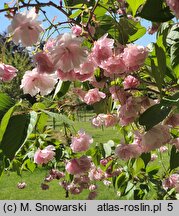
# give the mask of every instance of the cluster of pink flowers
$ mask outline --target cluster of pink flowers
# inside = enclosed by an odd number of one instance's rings
[[[155,126],[151,129],[143,134],[142,134],[137,131],[135,131],[133,143],[129,144],[121,144],[117,146],[115,152],[117,157],[124,160],[128,160],[132,158],[136,158],[140,156],[142,153],[149,152],[158,148],[159,148],[159,151],[164,152],[168,150],[168,148],[164,146],[163,145],[170,142],[171,138],[168,127],[164,125],[159,125]],[[154,154],[152,160],[157,157]]]
[[[117,157],[118,157],[123,160],[128,160],[132,158],[137,158],[142,153],[142,149],[140,145],[136,144],[121,144],[117,146],[115,152]]]
[[[107,38],[107,34],[104,35],[104,36],[97,40],[94,44],[94,46],[90,55],[94,62],[101,68],[105,70],[105,76],[110,77],[114,75],[116,75],[120,76],[139,69],[144,63],[145,60],[148,54],[148,52],[147,48],[141,46],[135,45],[130,44],[125,47],[119,47],[116,49],[114,49],[114,40],[112,39]]]
[[[88,150],[88,149],[91,143],[92,145],[93,141],[92,137],[84,132],[85,131],[80,130],[80,132],[79,130],[77,136],[73,136],[71,141],[71,145],[70,146],[73,152],[80,152]]]
[[[83,40],[82,36],[83,32],[82,28],[78,26],[72,26],[72,33],[67,33],[61,34],[54,39],[49,39],[45,45],[43,50],[38,53],[34,56],[34,62],[36,63],[36,67],[31,71],[26,71],[26,72],[22,80],[21,87],[26,95],[28,92],[32,97],[39,93],[42,95],[48,95],[53,89],[58,79],[64,80],[79,80],[83,82],[88,80],[93,84],[97,86],[97,82],[94,82],[94,72],[96,68],[100,68],[104,70],[104,75],[107,77],[122,76],[139,69],[143,64],[148,54],[148,49],[144,47],[130,44],[126,46],[120,45],[116,48],[114,48],[114,40],[109,38],[107,33],[104,35],[95,42],[91,51],[84,46],[82,46]],[[25,46],[30,46],[36,43],[40,35],[43,30],[40,24],[41,24],[37,19],[38,16],[34,8],[25,13],[19,13],[15,15],[8,29],[12,36],[13,41],[17,43],[20,41]],[[79,97],[86,103],[91,105],[105,98],[107,96],[97,88],[89,90],[85,95],[82,91]],[[124,88],[136,88],[139,84],[137,79],[129,75],[124,81]],[[95,35],[94,27],[88,25],[88,30],[91,35]]]
[[[138,117],[139,113],[139,112],[141,109],[141,98],[139,97],[134,97],[132,96],[128,98],[127,99],[123,105],[119,107],[118,111],[119,113],[120,124],[123,126],[125,126],[133,122],[134,122],[134,120]]]
[[[0,63],[0,80],[4,82],[7,82],[12,80],[17,74],[16,74],[18,70],[14,67],[13,66],[2,63]]]
[[[55,147],[51,145],[48,146],[41,150],[42,149],[38,149],[35,153],[34,158],[34,162],[38,164],[46,164],[50,161],[54,159],[55,154],[54,150],[55,152]]]

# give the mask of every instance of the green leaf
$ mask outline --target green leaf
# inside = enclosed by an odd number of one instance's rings
[[[169,27],[167,28],[166,32],[168,33],[166,37],[166,42],[169,47],[176,43],[177,42],[179,42],[179,28],[177,24],[175,26],[174,24],[170,30]]]
[[[128,41],[131,35],[132,35],[136,34],[138,30],[133,23],[131,23],[128,19],[124,18],[121,18],[118,25],[119,25],[119,30],[118,28],[119,34],[119,36],[118,41],[122,44],[126,44]]]
[[[65,0],[64,3],[65,1],[65,5],[69,7],[72,6],[72,7],[78,4],[86,4],[87,6],[91,6],[95,4],[95,0],[89,0],[91,1],[85,0]]]
[[[80,9],[74,12],[74,13],[69,16],[69,18],[73,19],[79,16],[83,11]]]
[[[133,166],[134,175],[137,175],[141,170],[142,169],[146,168],[145,167],[145,164],[143,160],[141,158],[137,158],[134,163]]]
[[[161,91],[163,82],[164,80],[163,79],[163,75],[161,72],[160,74],[159,67],[156,66],[154,61],[155,60],[151,59],[151,68],[152,70],[151,71],[152,75],[154,78],[156,82],[157,86],[159,90],[160,91]]]
[[[122,172],[117,178],[115,184],[115,188],[117,188],[117,189],[121,187],[125,182],[125,181],[127,178],[126,179],[126,174]]]
[[[142,153],[140,157],[140,159],[141,157],[144,162],[146,168],[147,164],[151,161],[151,153]]]
[[[171,109],[171,106],[164,106],[160,103],[161,104],[156,104],[148,108],[145,112],[140,115],[139,120],[139,124],[140,124],[146,127],[146,130],[150,130],[151,128],[159,123],[165,119],[169,113]]]
[[[153,175],[157,174],[161,167],[156,165],[157,166],[151,165],[153,166],[147,166],[146,171],[148,174],[153,176]]]
[[[7,94],[1,93],[0,94],[0,119],[2,119],[3,115],[13,106],[15,105],[15,101],[8,96]]]
[[[160,78],[161,84],[164,79],[166,71],[166,57],[165,52],[162,47],[159,47],[156,43],[155,46],[156,56],[157,58],[158,66],[160,74]]]
[[[162,0],[147,0],[142,9],[140,13],[136,14],[139,16],[145,19],[155,22],[165,22],[170,20],[175,17],[174,16],[170,11],[169,7],[164,5],[164,1]]]
[[[22,166],[23,169],[25,169],[25,168],[30,171],[33,172],[35,170],[36,166],[34,163],[34,161],[33,163],[30,159],[26,159],[28,160],[25,160]]]
[[[40,133],[41,131],[41,133],[44,132],[44,129],[47,124],[48,118],[49,118],[47,114],[43,113],[41,113],[38,119],[37,123],[37,127]]]
[[[100,17],[104,16],[107,11],[107,9],[100,6],[97,6],[94,12],[94,13],[98,19],[98,17]]]
[[[133,16],[135,16],[138,8],[146,1],[144,0],[126,0],[128,4],[129,4],[132,11]]]
[[[75,123],[66,116],[62,114],[50,112],[45,110],[40,110],[43,112],[53,118],[57,121],[61,123],[64,123],[68,125],[72,125]]]
[[[6,129],[9,122],[9,120],[12,115],[14,111],[16,106],[14,106],[10,108],[3,117],[0,124],[0,142],[1,142]]]
[[[145,36],[146,30],[146,28],[141,25],[140,22],[137,22],[137,23],[132,20],[129,21],[133,23],[134,23],[135,27],[137,30],[137,32],[130,36],[129,37],[128,42],[130,42],[130,43],[135,41],[142,37],[144,34]]]
[[[171,63],[172,67],[174,70],[176,77],[179,78],[179,41],[175,43],[171,46],[170,52],[171,58]]]
[[[109,142],[103,144],[103,146],[105,153],[105,157],[111,156],[112,151],[111,146],[112,148],[114,146],[114,142],[111,140],[107,141]]]
[[[57,84],[53,98],[55,98],[56,95],[58,98],[59,98],[63,96],[68,92],[71,82],[69,81],[63,81],[59,80],[58,84]]]
[[[170,170],[172,170],[178,167],[179,167],[179,152],[173,144],[171,151],[170,160]]]
[[[32,107],[32,110],[37,111],[42,110],[40,109],[45,109],[46,108],[45,104],[44,104],[40,102],[36,102],[38,103],[34,103]]]
[[[24,144],[26,140],[32,131],[36,123],[37,115],[35,112],[31,112],[30,114],[16,115],[11,117],[8,124],[2,140],[0,145],[0,149],[4,152],[2,153],[11,160],[12,160],[17,152]]]

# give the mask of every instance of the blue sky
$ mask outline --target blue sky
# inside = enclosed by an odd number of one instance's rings
[[[47,8],[43,8],[46,10],[47,15],[51,21],[54,17],[55,16],[57,16],[56,21],[60,21],[61,22],[65,20],[65,17],[55,9],[45,7]],[[144,34],[146,35],[144,36],[136,42],[137,44],[145,46],[149,44],[151,42],[155,42],[155,35]],[[10,20],[3,15],[5,15],[4,13],[0,13],[0,33],[7,30],[7,26],[10,24]],[[4,3],[10,2],[13,0],[0,0],[0,9],[3,8],[4,8]],[[151,24],[150,22],[145,20],[146,21],[142,21],[142,23],[147,29]],[[41,22],[44,18],[41,13],[39,16],[39,20],[41,20]],[[43,27],[47,27],[48,25],[47,23],[43,23]],[[54,0],[55,3],[59,3],[59,0]],[[48,2],[48,0],[44,0],[43,2]],[[62,30],[65,31],[65,30],[66,29]]]

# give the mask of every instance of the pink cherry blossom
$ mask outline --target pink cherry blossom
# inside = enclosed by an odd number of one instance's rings
[[[73,151],[73,152],[77,152],[86,151],[93,142],[93,141],[92,137],[84,132],[85,131],[80,130],[80,132],[79,130],[77,136],[72,137],[71,144],[70,146]]]
[[[44,73],[39,73],[37,69],[38,68],[36,68],[31,71],[26,71],[21,82],[21,86],[20,86],[23,90],[24,94],[31,94],[29,95],[34,96],[38,93],[39,93],[42,95],[48,95],[53,89],[57,81],[56,77],[53,74],[51,75]]]
[[[144,152],[148,152],[150,151],[158,148],[170,141],[171,138],[168,127],[163,125],[158,125],[156,126],[155,126],[144,134],[142,137],[142,147]]]
[[[11,81],[16,75],[16,73],[18,70],[14,67],[13,66],[2,63],[0,63],[0,80],[4,81],[5,82]]]
[[[123,126],[125,126],[131,123],[136,119],[141,108],[141,99],[139,98],[135,98],[131,96],[131,97],[128,98],[125,104],[120,107],[118,111],[119,113],[120,124]]]
[[[132,158],[137,158],[142,153],[142,149],[140,145],[136,144],[121,144],[117,146],[115,152],[116,156],[123,160],[128,160]]]
[[[179,1],[177,0],[166,0],[166,2],[167,4],[174,13],[177,18],[179,18]]]
[[[46,164],[54,158],[55,154],[54,150],[55,150],[54,146],[50,145],[48,146],[41,150],[42,149],[38,149],[35,153],[34,158],[34,162],[38,164]]]
[[[49,39],[48,39],[43,48],[43,49],[46,53],[50,53],[54,48],[56,44],[56,39],[51,38]]]
[[[71,174],[74,175],[81,174],[86,172],[90,169],[91,165],[91,160],[86,156],[81,156],[83,157],[71,159],[66,165],[66,171]]]
[[[100,91],[96,88],[94,89],[90,89],[85,95],[83,99],[86,104],[90,105],[100,101],[100,100],[105,98],[106,96],[106,94]]]
[[[88,32],[83,30],[82,27],[81,27],[77,25],[73,26],[71,29],[72,33],[77,36],[83,36],[88,37],[89,34],[90,32],[91,36],[94,36],[95,32],[95,27],[94,27],[89,24],[88,26],[88,30],[89,32],[88,34]]]
[[[35,11],[35,8],[32,8],[31,10],[25,13],[19,13],[14,16],[12,21],[8,28],[8,31],[11,35],[12,33],[12,40],[17,44],[20,40],[22,44],[24,46],[30,46],[36,43],[37,43],[40,34],[43,30],[43,28],[39,25],[41,24],[37,19],[38,16]]]
[[[79,70],[72,70],[68,72],[65,73],[59,69],[56,72],[57,77],[61,80],[64,81],[74,81],[78,80],[82,82],[89,80],[90,80],[93,75],[93,71],[90,75],[90,73],[85,74],[81,74]]]
[[[114,56],[110,57],[106,60],[101,63],[101,69],[102,67],[105,71],[105,76],[109,77],[113,77],[114,75],[117,76],[117,75],[121,76],[125,73],[126,69],[126,67],[121,55],[117,55],[119,56]]]
[[[175,186],[177,186],[179,182],[179,174],[173,174],[167,178],[164,180],[163,179],[162,185],[165,190],[173,188],[175,188]]]
[[[130,75],[126,77],[123,82],[124,88],[124,89],[128,89],[135,88],[138,86],[139,86],[140,83],[138,79]]]
[[[95,89],[91,89],[87,92],[82,90],[82,89],[77,88],[75,89],[74,90],[74,91],[77,95],[78,93],[78,95],[82,101],[89,105],[91,105],[95,103],[100,101],[100,100],[105,98],[106,96],[106,94],[100,91],[96,88]]]
[[[52,50],[49,53],[50,57],[51,56],[53,64],[54,64],[56,69],[59,69],[65,73],[66,72],[68,72],[76,68],[79,68],[80,64],[84,63],[86,61],[87,55],[87,51],[85,47],[82,47],[82,39],[70,33],[66,33],[59,35]]]
[[[112,49],[113,49],[114,40],[112,39],[107,38],[108,34],[105,34],[105,35],[98,39],[94,44],[94,46],[92,50],[91,57],[94,62],[99,66],[101,66],[101,63],[106,60],[110,57],[112,57],[113,53]]]
[[[40,52],[38,53],[34,56],[34,60],[37,64],[37,69],[39,73],[53,73],[54,71],[54,66],[49,56],[44,52]]]
[[[72,33],[76,36],[81,36],[82,32],[82,28],[80,26],[76,25],[71,28]]]
[[[122,55],[123,60],[125,63],[125,64],[129,71],[133,71],[137,70],[143,65],[146,58],[148,54],[148,49],[142,46],[130,44],[125,48],[124,47],[124,51]]]
[[[99,181],[103,180],[105,176],[103,175],[105,174],[103,170],[101,170],[101,168],[93,166],[89,172],[89,176],[90,180],[95,181]]]

